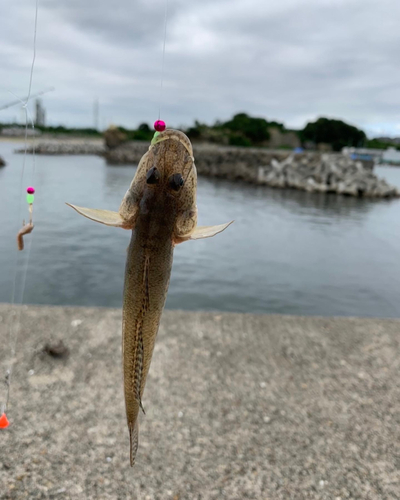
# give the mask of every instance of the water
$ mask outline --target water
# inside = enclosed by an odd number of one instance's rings
[[[210,179],[200,178],[198,189],[199,224],[203,225],[223,223],[235,218],[235,224],[215,238],[184,243],[176,247],[167,307],[174,309],[237,311],[241,312],[391,317],[400,317],[400,200],[368,200],[288,190],[278,190]],[[37,190],[34,208],[35,231],[26,238],[26,246],[33,235],[24,299],[24,303],[93,306],[121,306],[124,265],[130,233],[121,229],[107,227],[87,220],[65,205],[65,201],[84,206],[116,210],[133,176],[135,168],[131,166],[107,166],[101,158],[89,156],[65,157],[39,156],[37,160],[35,183]],[[28,216],[27,205],[19,188],[23,156],[12,154],[16,143],[0,142],[0,153],[9,164],[0,171],[0,302],[10,302],[16,255],[15,237],[23,218]],[[380,167],[377,173],[400,187],[400,169]],[[32,183],[31,160],[28,156],[23,188]],[[29,253],[25,251],[18,253],[18,268],[20,272]],[[21,277],[19,273],[16,283],[16,302],[21,298]],[[18,212],[21,199],[21,216]]]

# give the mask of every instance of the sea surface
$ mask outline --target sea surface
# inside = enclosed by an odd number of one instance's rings
[[[400,317],[400,200],[370,200],[289,190],[280,190],[199,177],[198,188],[199,225],[220,224],[234,219],[235,223],[223,233],[211,239],[187,242],[176,247],[167,307],[171,309],[232,311],[237,312],[389,317]],[[42,304],[121,307],[126,250],[130,236],[129,231],[104,226],[85,219],[65,205],[66,201],[82,206],[117,210],[135,172],[134,166],[107,166],[103,158],[92,156],[38,156],[33,170],[32,157],[27,156],[23,170],[24,156],[14,154],[13,150],[22,144],[0,141],[0,154],[7,162],[7,166],[0,169],[0,302],[32,303]],[[29,184],[36,187],[34,210],[34,232],[25,238],[27,248],[22,252],[16,252],[16,234],[28,212],[24,191]],[[392,167],[378,167],[375,172],[400,188],[400,169]],[[24,266],[28,266],[24,285]]]

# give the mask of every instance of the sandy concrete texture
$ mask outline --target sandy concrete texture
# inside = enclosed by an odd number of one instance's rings
[[[166,311],[160,328],[143,402],[147,415],[141,415],[139,449],[136,467],[130,469],[128,435],[124,412],[121,363],[121,311],[114,309],[24,306],[13,317],[10,305],[0,305],[0,367],[4,375],[10,358],[9,326],[20,316],[20,325],[8,412],[11,427],[0,431],[0,499],[201,499],[400,499],[400,445],[399,320],[332,318]],[[45,345],[56,346],[61,339],[69,350],[69,356],[57,358],[44,351]]]

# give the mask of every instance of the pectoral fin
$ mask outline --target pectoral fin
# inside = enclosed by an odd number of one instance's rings
[[[69,206],[85,217],[94,221],[104,224],[108,226],[119,227],[126,229],[133,229],[132,225],[130,222],[123,219],[118,212],[115,212],[106,210],[85,208],[72,205],[73,204],[65,203]]]
[[[192,240],[202,239],[212,237],[220,233],[226,229],[230,225],[235,221],[231,221],[228,223],[219,225],[211,226],[197,226],[196,228],[190,235],[176,238],[175,240],[175,244],[181,243],[185,241]]]

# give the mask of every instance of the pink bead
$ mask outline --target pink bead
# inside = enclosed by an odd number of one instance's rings
[[[160,120],[156,120],[154,124],[154,128],[157,132],[161,132],[165,130],[166,129],[166,125],[164,121]]]
[[[34,187],[30,186],[27,188],[27,193],[30,194],[34,194],[35,192],[35,191]]]

